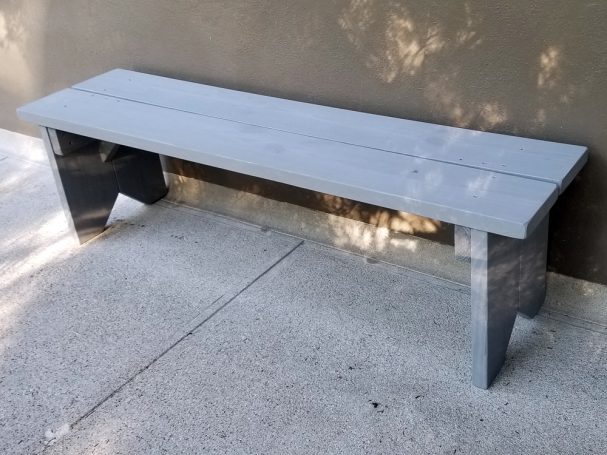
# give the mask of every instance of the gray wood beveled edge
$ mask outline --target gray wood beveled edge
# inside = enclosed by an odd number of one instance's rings
[[[549,222],[549,216],[546,216],[533,232],[525,239],[521,241],[520,250],[519,306],[518,307],[519,314],[527,318],[533,318],[538,312],[544,302],[546,295],[546,288],[547,284],[546,279],[548,244]]]

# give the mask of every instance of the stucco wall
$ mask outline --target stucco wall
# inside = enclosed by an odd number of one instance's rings
[[[407,1],[375,0],[173,0],[0,0],[0,128],[36,134],[36,130],[18,121],[14,112],[17,105],[117,66],[265,94],[412,119],[586,145],[591,148],[590,163],[561,198],[551,217],[550,267],[555,271],[607,284],[607,108],[607,2],[576,0],[513,0],[508,2],[415,0]],[[444,238],[450,227],[342,200],[218,172],[211,169],[174,163],[172,168],[237,187],[407,231]]]

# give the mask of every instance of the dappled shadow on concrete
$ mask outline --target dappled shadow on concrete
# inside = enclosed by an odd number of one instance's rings
[[[552,270],[605,283],[607,271],[601,251],[607,246],[606,230],[600,227],[605,217],[592,200],[602,200],[607,191],[607,180],[599,176],[606,172],[605,154],[600,152],[607,140],[596,118],[596,95],[605,92],[599,75],[605,73],[607,60],[604,47],[595,41],[596,35],[586,32],[589,23],[599,27],[603,42],[607,38],[601,25],[607,15],[607,10],[595,2],[558,2],[558,9],[553,3],[539,2],[533,5],[499,5],[480,1],[438,2],[348,0],[339,3],[342,7],[337,22],[355,51],[359,62],[394,95],[394,102],[400,102],[400,109],[387,104],[381,107],[382,112],[433,122],[495,132],[590,145],[591,162],[557,204],[552,217],[552,241],[549,261]],[[563,23],[571,27],[563,31]]]
[[[607,278],[603,260],[597,252],[607,246],[601,223],[587,223],[589,217],[602,219],[603,214],[591,201],[606,193],[605,179],[598,177],[605,172],[604,159],[596,154],[596,148],[603,139],[591,105],[600,80],[595,75],[581,74],[575,59],[601,51],[593,47],[592,38],[573,28],[568,35],[554,25],[574,16],[590,17],[594,10],[590,5],[582,9],[572,2],[562,2],[561,9],[548,14],[545,7],[532,8],[524,19],[517,16],[514,5],[497,6],[483,2],[431,2],[348,0],[333,2],[330,8],[334,14],[319,18],[322,9],[311,7],[301,15],[302,21],[316,28],[319,34],[338,33],[342,38],[340,52],[346,53],[325,70],[339,74],[340,86],[327,81],[313,89],[323,94],[321,99],[311,97],[305,90],[302,77],[290,79],[291,93],[282,85],[271,90],[263,86],[264,79],[226,84],[233,87],[358,110],[487,131],[590,145],[592,154],[591,162],[556,205],[552,222],[551,269],[604,282]],[[339,215],[428,237],[443,242],[450,242],[451,228],[438,222],[349,201],[329,195],[317,194],[186,163],[171,164],[174,172]],[[312,39],[312,48],[327,53],[333,52]],[[293,39],[306,33],[302,26],[293,27]],[[312,58],[309,47],[302,47],[302,58]],[[592,244],[581,236],[581,232],[591,232]],[[191,78],[226,86],[220,81],[197,78]],[[319,68],[309,68],[314,76],[319,75]],[[541,32],[542,40],[534,39]]]
[[[576,104],[588,96],[589,78],[578,78],[573,59],[577,52],[592,52],[585,48],[587,37],[581,34],[563,34],[560,28],[551,29],[552,21],[580,12],[579,4],[562,5],[563,9],[549,17],[545,8],[532,8],[528,17],[517,21],[512,15],[517,7],[494,5],[478,1],[454,2],[447,3],[436,1],[424,2],[361,0],[341,1],[343,6],[337,22],[364,66],[382,82],[396,88],[397,97],[414,105],[422,102],[431,109],[420,109],[415,118],[464,127],[530,136],[546,134],[557,116],[562,115],[564,106]],[[538,33],[535,16],[544,17],[541,40],[523,41],[528,33]],[[592,15],[592,10],[586,7],[581,14]],[[497,20],[507,21],[498,26]],[[553,134],[563,135],[556,129]]]

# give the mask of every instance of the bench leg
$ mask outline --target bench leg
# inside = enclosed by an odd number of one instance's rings
[[[471,230],[471,289],[472,323],[472,369],[473,385],[484,389],[488,388],[502,366],[518,309],[520,261],[519,251],[521,241],[498,235],[475,230]]]
[[[76,136],[42,127],[41,133],[54,175],[58,191],[67,219],[81,244],[91,239],[103,231],[117,197],[121,193],[142,202],[150,204],[165,196],[168,190],[164,178],[159,155],[126,147],[117,147],[97,141],[85,141]]]
[[[119,192],[134,199],[147,204],[152,204],[165,196],[168,192],[168,188],[165,181],[160,159],[158,154],[121,146],[114,155],[111,162],[114,166]]]
[[[454,251],[456,260],[466,262],[470,262],[470,247],[471,229],[463,226],[455,225],[454,228]]]
[[[98,142],[84,143],[80,148],[68,151],[54,148],[60,146],[58,142],[51,143],[51,137],[58,132],[42,127],[41,134],[53,172],[59,195],[68,221],[79,242],[84,243],[102,232],[118,195],[118,187],[112,163],[103,162],[98,151]]]
[[[532,318],[536,315],[544,301],[546,296],[546,278],[547,256],[548,232],[548,215],[525,240],[521,241],[520,262],[519,305],[518,312],[525,317]]]

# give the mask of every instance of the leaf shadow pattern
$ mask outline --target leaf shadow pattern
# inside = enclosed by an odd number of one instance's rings
[[[13,0],[6,0],[0,7],[0,48],[6,48],[14,44],[18,44],[22,42],[26,35],[25,28],[23,21],[23,10],[19,8],[20,1]]]
[[[607,163],[604,150],[607,135],[600,124],[607,119],[603,108],[607,67],[607,49],[599,44],[607,41],[607,33],[602,25],[607,18],[607,7],[593,2],[514,2],[499,4],[474,0],[456,2],[388,0],[345,0],[338,3],[341,9],[336,22],[354,53],[354,57],[372,79],[373,91],[360,90],[359,104],[374,107],[375,112],[434,123],[561,142],[588,145],[591,153],[590,163],[556,204],[551,217],[551,246],[549,268],[558,272],[603,283],[607,283],[607,265],[598,252],[607,248],[606,217],[597,200],[607,193],[607,180],[603,178]],[[378,105],[377,100],[385,97],[386,103]],[[591,218],[600,222],[588,223]]]

